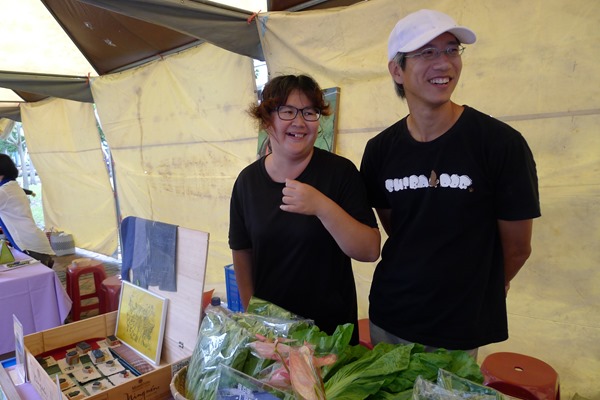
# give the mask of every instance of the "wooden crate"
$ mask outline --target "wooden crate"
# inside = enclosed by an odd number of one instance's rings
[[[196,343],[200,323],[208,247],[209,233],[178,227],[176,262],[177,278],[177,292],[162,291],[155,287],[150,287],[149,290],[169,299],[167,317],[160,363],[153,371],[143,374],[136,378],[86,398],[90,400],[108,400],[141,399],[148,400],[167,399],[171,397],[169,386],[173,375],[188,363]],[[44,400],[56,400],[59,389],[35,357],[41,354],[75,343],[93,338],[104,337],[115,334],[118,311],[116,311],[29,335],[24,338],[29,379],[32,385]]]

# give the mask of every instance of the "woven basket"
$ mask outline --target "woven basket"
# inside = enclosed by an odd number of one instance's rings
[[[189,400],[185,396],[185,386],[187,371],[187,366],[177,372],[173,377],[170,384],[170,390],[174,400]]]

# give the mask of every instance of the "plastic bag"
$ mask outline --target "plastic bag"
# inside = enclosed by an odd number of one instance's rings
[[[498,398],[494,395],[490,395],[481,393],[459,391],[461,390],[448,389],[422,378],[421,376],[418,376],[413,387],[413,394],[412,396],[413,400],[462,400],[466,399],[475,400],[495,400]]]
[[[257,334],[269,337],[285,337],[295,330],[312,326],[312,320],[293,320],[243,313],[234,313],[220,306],[215,307],[209,306],[206,310],[206,315],[202,321],[196,345],[191,357],[186,377],[186,398],[196,400],[215,400],[219,379],[219,368],[221,364],[252,376],[270,365],[274,361],[261,359],[252,355],[247,345],[250,341],[254,341]]]
[[[507,400],[506,396],[490,387],[478,384],[469,380],[460,377],[450,372],[443,369],[439,369],[437,379],[437,384],[446,389],[464,393],[461,398],[474,398],[478,395],[483,395],[492,396],[497,400]]]
[[[219,375],[220,375],[216,400],[293,400],[294,396],[267,385],[260,381],[229,367],[221,364],[219,367]]]

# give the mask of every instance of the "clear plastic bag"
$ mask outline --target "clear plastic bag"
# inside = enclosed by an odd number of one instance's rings
[[[413,388],[413,400],[506,400],[510,398],[497,391],[492,388],[476,383],[458,376],[450,372],[440,368],[437,375],[437,383],[431,382],[418,375]]]
[[[490,396],[498,400],[506,400],[507,397],[494,389],[487,386],[481,385],[466,379],[460,377],[450,372],[443,369],[439,369],[437,379],[437,384],[446,389],[464,393],[461,397],[470,399],[475,398],[480,398],[476,395],[483,395]]]
[[[300,319],[288,319],[244,313],[234,313],[222,306],[207,306],[206,315],[202,321],[196,345],[191,357],[186,376],[186,397],[191,400],[215,400],[219,379],[219,366],[223,365],[252,376],[270,365],[274,361],[261,359],[251,354],[247,343],[256,340],[257,334],[267,337],[286,337],[295,330],[309,327],[313,325],[313,321]]]
[[[230,311],[219,306],[207,306],[206,314],[202,322],[196,345],[191,357],[187,372],[185,390],[186,388],[186,398],[194,400],[214,400],[219,378],[219,365],[223,364],[235,368],[241,368],[244,363],[249,352],[245,346],[251,337],[250,333],[238,325],[231,317],[232,315]]]
[[[294,400],[294,395],[281,391],[236,370],[221,364],[219,367],[219,380],[216,400]]]
[[[413,400],[462,400],[466,399],[473,400],[497,400],[496,396],[481,393],[469,392],[445,388],[437,384],[424,379],[420,376],[418,376],[413,387]]]

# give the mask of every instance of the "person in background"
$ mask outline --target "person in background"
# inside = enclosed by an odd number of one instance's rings
[[[329,115],[329,105],[325,103],[322,90],[312,78],[305,75],[284,75],[273,79],[264,86],[261,103],[250,108],[249,113],[269,135],[272,151],[242,170],[233,187],[230,210],[229,244],[232,251],[235,274],[243,306],[247,307],[252,296],[269,301],[302,317],[312,319],[321,330],[331,335],[339,324],[355,323],[353,343],[358,343],[356,288],[350,258],[362,261],[376,261],[380,253],[380,235],[373,210],[369,207],[363,182],[356,166],[347,159],[314,146],[319,130],[319,120],[322,115]]]
[[[54,264],[54,260],[52,256],[55,255],[44,232],[37,226],[33,218],[29,202],[24,191],[16,181],[18,174],[18,170],[11,158],[5,154],[0,154],[0,225],[11,246],[19,250],[38,260],[51,269]]]
[[[380,342],[422,344],[430,351],[441,348],[469,351],[475,358],[479,346],[508,339],[506,297],[510,283],[530,256],[533,219],[540,216],[537,173],[533,156],[523,136],[510,126],[468,106],[455,104],[450,98],[458,83],[462,68],[463,44],[473,44],[477,38],[470,29],[460,26],[448,15],[432,10],[420,10],[401,19],[390,34],[388,45],[388,67],[398,95],[407,102],[409,114],[368,141],[361,164],[361,172],[365,181],[371,205],[375,208],[388,237],[382,250],[382,257],[375,270],[369,297],[370,332],[373,344]]]

